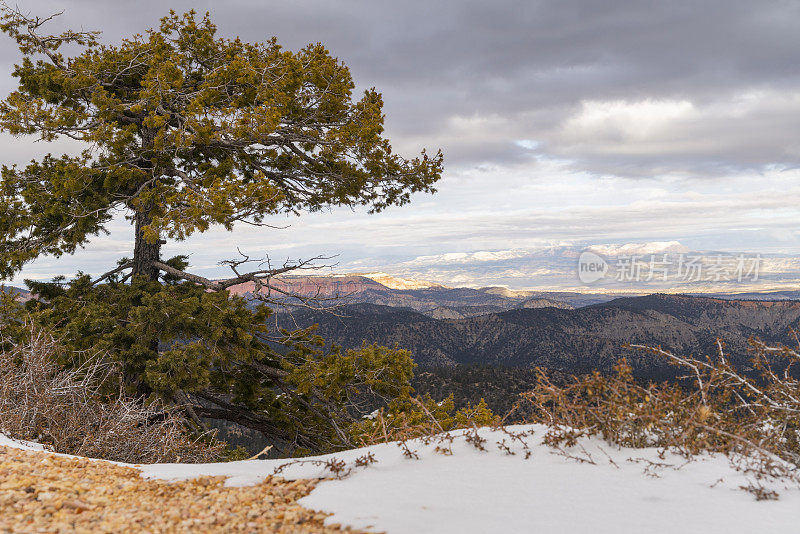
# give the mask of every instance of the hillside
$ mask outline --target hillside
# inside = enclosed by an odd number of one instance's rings
[[[673,295],[652,295],[644,297],[624,298],[577,309],[540,308],[511,310],[458,319],[435,319],[413,310],[369,304],[354,304],[339,310],[345,317],[316,312],[298,311],[292,314],[298,324],[319,324],[319,333],[329,340],[347,347],[356,347],[364,340],[392,346],[396,344],[412,351],[418,364],[425,366],[468,364],[497,365],[526,368],[540,366],[567,372],[581,372],[596,369],[607,372],[620,357],[627,357],[642,376],[659,377],[670,371],[665,363],[641,352],[622,348],[627,343],[658,345],[682,353],[716,353],[716,337],[723,338],[728,351],[736,361],[747,353],[749,337],[755,336],[770,342],[790,342],[789,329],[798,327],[800,318],[800,301],[757,301],[729,300]]]
[[[12,286],[0,286],[0,290],[8,292],[16,296],[16,299],[23,302],[31,299],[31,293],[27,290]]]

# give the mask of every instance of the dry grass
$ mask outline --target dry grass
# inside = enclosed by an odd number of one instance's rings
[[[178,416],[155,405],[147,406],[120,393],[110,396],[102,392],[102,384],[112,369],[106,364],[102,364],[100,358],[87,358],[88,363],[78,369],[64,369],[54,363],[60,348],[56,340],[44,332],[33,331],[28,342],[0,353],[0,432],[15,438],[39,442],[58,452],[131,463],[149,463],[171,461],[194,462],[211,461],[220,457],[222,444],[210,444],[209,440],[194,440],[187,437],[181,420]]]

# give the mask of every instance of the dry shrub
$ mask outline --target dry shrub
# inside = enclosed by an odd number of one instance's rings
[[[102,362],[99,357],[86,358],[87,363],[77,369],[63,369],[55,363],[60,347],[56,340],[44,332],[32,331],[29,340],[0,353],[0,431],[10,437],[42,443],[56,452],[132,463],[179,462],[198,462],[219,459],[223,446],[207,436],[192,440],[185,432],[182,421],[175,413],[157,405],[145,405],[120,393],[110,396],[102,390],[103,381],[113,372],[113,366]]]
[[[411,440],[418,440],[420,444],[427,445],[434,444],[436,452],[447,455],[453,455],[452,445],[457,436],[463,436],[467,442],[479,450],[486,451],[486,440],[479,433],[479,427],[490,427],[501,430],[511,440],[518,440],[523,444],[526,458],[530,457],[530,448],[523,438],[528,437],[528,433],[514,433],[502,427],[502,419],[494,415],[482,398],[479,403],[456,410],[454,405],[453,394],[438,403],[427,394],[421,397],[409,397],[393,400],[388,407],[377,410],[369,416],[352,426],[350,430],[356,442],[363,446],[396,441],[407,459],[420,459],[417,451],[412,448]],[[496,443],[497,447],[509,454],[515,454],[504,439]],[[359,467],[359,460],[353,467]]]
[[[800,483],[800,382],[796,377],[796,368],[800,363],[800,353],[784,346],[772,347],[752,339],[751,373],[744,373],[732,365],[725,356],[722,343],[718,342],[719,351],[716,357],[700,358],[679,356],[659,348],[633,346],[663,358],[687,372],[680,383],[639,384],[633,377],[631,368],[624,360],[618,363],[613,376],[604,376],[598,373],[576,378],[564,385],[556,384],[540,369],[535,388],[522,396],[515,408],[516,415],[529,422],[545,423],[549,428],[544,442],[556,447],[574,445],[580,436],[597,435],[615,444],[630,447],[660,447],[682,453],[688,458],[705,451],[724,453],[732,459],[736,467],[753,475],[755,479],[778,478]]]
[[[435,436],[455,429],[467,429],[488,426],[497,426],[501,420],[488,407],[482,398],[479,403],[456,410],[452,395],[439,402],[427,395],[420,397],[409,397],[393,400],[388,407],[377,410],[372,414],[353,425],[350,430],[355,442],[362,446],[398,441]]]

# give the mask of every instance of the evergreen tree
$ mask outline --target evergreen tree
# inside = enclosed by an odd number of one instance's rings
[[[155,395],[186,406],[187,414],[200,426],[203,417],[229,420],[260,431],[290,451],[323,449],[350,444],[345,428],[370,394],[387,399],[407,392],[413,364],[407,352],[371,346],[344,353],[325,346],[310,330],[269,332],[264,324],[270,309],[229,295],[226,288],[245,282],[253,283],[259,295],[282,294],[273,277],[307,265],[303,262],[245,272],[250,258],[228,261],[233,277],[214,281],[189,272],[185,258],[162,259],[161,248],[167,239],[180,240],[220,225],[231,231],[237,222],[263,226],[269,215],[309,212],[332,206],[367,206],[372,212],[407,203],[413,192],[431,192],[442,171],[442,153],[407,159],[395,154],[383,133],[382,98],[373,88],[356,100],[350,70],[318,43],[290,53],[272,39],[257,44],[219,37],[208,15],[198,18],[194,12],[165,16],[158,27],[114,45],[100,44],[98,32],[41,33],[46,21],[4,6],[1,29],[15,40],[24,58],[14,71],[19,87],[0,103],[0,130],[49,142],[64,137],[86,144],[80,155],[49,155],[24,167],[3,166],[0,187],[0,279],[9,279],[38,256],[72,254],[106,229],[115,214],[123,211],[136,236],[130,257],[97,279],[81,275],[67,283],[28,283],[40,297],[28,305],[42,323],[58,331],[76,350],[101,349],[121,365],[120,383],[144,397]],[[67,58],[60,50],[68,45],[81,51]]]

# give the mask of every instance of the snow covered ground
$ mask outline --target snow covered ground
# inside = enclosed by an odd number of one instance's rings
[[[617,449],[601,440],[588,439],[563,454],[541,444],[544,428],[537,426],[508,427],[512,431],[534,431],[527,439],[531,454],[526,460],[522,444],[499,431],[480,429],[486,451],[479,451],[462,436],[452,442],[452,456],[435,451],[436,443],[408,442],[420,459],[408,459],[397,444],[380,445],[316,458],[286,467],[280,475],[290,479],[331,476],[321,463],[334,457],[352,467],[357,458],[371,452],[377,462],[365,467],[356,467],[344,479],[324,481],[300,503],[307,507],[332,513],[331,522],[391,533],[597,533],[706,533],[800,533],[800,490],[773,483],[769,487],[781,493],[778,501],[756,501],[753,495],[739,488],[753,482],[731,467],[727,457],[708,455],[689,463],[677,456],[660,457],[655,449]],[[140,466],[145,477],[175,480],[202,475],[227,475],[229,485],[255,484],[287,461],[283,460],[260,460],[230,463],[197,465],[177,464]],[[511,455],[497,445],[503,440],[517,454]]]
[[[46,449],[41,445],[37,443],[9,438],[6,436],[0,433],[0,446],[10,447],[20,449],[36,451],[45,451]]]
[[[409,458],[397,444],[386,444],[308,459],[287,465],[287,460],[260,460],[213,464],[162,464],[137,466],[147,478],[177,480],[206,475],[227,476],[227,485],[253,485],[278,470],[284,478],[326,478],[332,476],[325,464],[333,458],[342,461],[350,473],[341,479],[323,481],[300,503],[309,508],[333,513],[329,521],[392,534],[411,533],[599,533],[630,534],[680,533],[725,534],[744,533],[797,534],[800,530],[800,490],[775,483],[766,486],[781,493],[778,501],[756,501],[753,495],[739,488],[754,482],[732,468],[727,458],[709,454],[689,463],[674,454],[661,458],[655,449],[619,449],[597,439],[585,439],[576,447],[560,452],[540,444],[545,428],[536,425],[508,427],[511,432],[534,432],[525,438],[531,456],[526,459],[525,445],[501,431],[480,429],[486,451],[479,450],[460,433],[450,445],[452,456],[434,450],[449,444],[409,442],[409,448],[419,459]],[[0,445],[32,448],[32,444],[19,443],[0,436]],[[365,467],[355,467],[355,462],[371,454],[376,461]],[[504,441],[509,451],[498,445]]]

